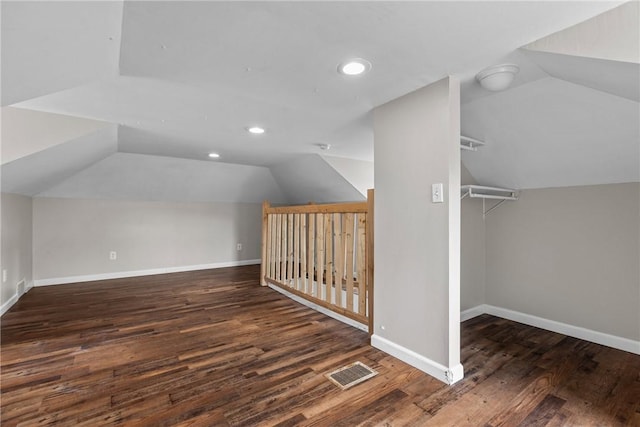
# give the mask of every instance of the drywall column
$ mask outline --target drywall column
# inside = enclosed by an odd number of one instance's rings
[[[32,197],[7,193],[2,193],[0,197],[1,201],[1,246],[0,269],[2,273],[0,280],[0,315],[7,311],[33,284],[32,277]]]
[[[372,345],[422,370],[446,383],[452,384],[464,377],[460,357],[460,153],[459,149],[460,119],[459,80],[449,77],[378,107],[374,113],[375,187],[375,263],[374,330]],[[444,203],[432,203],[431,190],[434,183],[443,183]]]

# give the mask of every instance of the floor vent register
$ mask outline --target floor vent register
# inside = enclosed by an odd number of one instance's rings
[[[353,386],[363,382],[377,375],[377,372],[362,363],[358,361],[325,375],[329,380],[342,389],[345,390]]]

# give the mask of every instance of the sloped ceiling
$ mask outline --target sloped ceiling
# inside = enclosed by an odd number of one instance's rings
[[[321,153],[318,144],[332,144],[330,155],[372,161],[371,109],[451,73],[462,80],[462,131],[487,142],[487,149],[463,159],[476,181],[524,188],[638,180],[637,169],[630,165],[638,139],[638,118],[631,118],[638,105],[638,65],[591,56],[587,59],[559,49],[540,51],[530,43],[617,7],[621,2],[220,2],[140,1],[111,2],[2,2],[2,105],[108,122],[119,127],[115,142],[119,152],[203,160],[211,150],[221,153],[220,162],[276,167],[304,155]],[[511,89],[498,94],[485,91],[474,80],[474,75],[485,66],[507,61],[519,63],[521,71]],[[338,63],[351,57],[365,57],[373,63],[372,71],[358,79],[336,73]],[[244,128],[258,123],[268,130],[261,136],[249,135]]]
[[[70,178],[81,171],[117,151],[117,127],[109,123],[107,126],[42,150],[2,165],[0,172],[3,192],[15,193],[34,196]]]
[[[276,181],[287,197],[289,203],[298,204],[305,204],[310,202],[319,203],[361,201],[366,200],[365,196],[352,184],[323,158],[316,154],[308,154],[297,157],[294,161],[286,161],[273,166],[270,169]]]
[[[8,105],[71,88],[103,78],[118,76],[123,2],[114,1],[90,2],[2,1],[1,36],[2,106]]]
[[[265,198],[277,203],[282,203],[287,201],[268,169],[263,167],[209,162],[158,156],[124,153],[114,153],[47,190],[41,192],[39,196],[62,198],[86,198],[188,202],[208,202],[261,203]]]

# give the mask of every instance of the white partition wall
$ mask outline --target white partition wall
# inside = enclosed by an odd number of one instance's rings
[[[460,331],[459,318],[460,296],[460,152],[459,148],[460,120],[459,80],[449,77],[376,108],[374,118],[375,164],[375,296],[373,345],[449,384],[456,382],[464,376],[460,360]],[[442,184],[444,199],[440,204],[432,201],[432,184]]]

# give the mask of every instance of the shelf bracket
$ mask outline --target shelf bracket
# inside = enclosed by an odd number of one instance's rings
[[[464,150],[475,151],[477,151],[478,147],[481,147],[485,145],[485,143],[476,139],[468,137],[461,135],[460,138],[460,148]]]
[[[487,210],[486,211],[485,204],[486,199],[483,198],[483,220],[486,219],[486,215],[501,205],[505,202],[506,202],[506,199],[500,201],[493,206]]]

